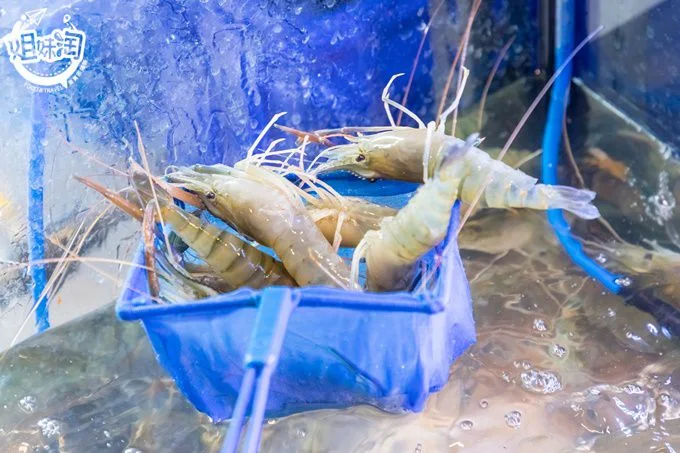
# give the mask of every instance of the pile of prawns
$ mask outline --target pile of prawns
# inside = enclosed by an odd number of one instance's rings
[[[390,87],[399,74],[392,77],[381,94],[390,125],[373,127],[348,127],[304,132],[282,126],[277,127],[298,137],[295,148],[275,150],[281,139],[273,141],[262,154],[253,153],[266,134],[285,113],[276,114],[249,148],[244,159],[231,166],[221,164],[171,168],[163,177],[153,176],[149,171],[131,160],[128,173],[130,188],[116,193],[87,178],[77,178],[142,223],[150,291],[157,300],[161,290],[159,279],[190,289],[197,298],[245,287],[257,289],[272,285],[337,287],[349,290],[396,291],[411,289],[418,274],[420,260],[445,238],[455,200],[474,206],[500,208],[563,209],[585,219],[599,218],[592,191],[563,186],[538,184],[538,180],[493,158],[478,147],[482,141],[477,133],[463,140],[454,136],[455,117],[469,71],[461,66],[458,91],[452,104],[427,125],[409,109],[389,97]],[[357,197],[343,197],[320,178],[323,174],[341,170],[366,178],[379,178],[422,183],[408,203],[399,210]],[[393,119],[392,107],[414,120],[418,127],[398,126]],[[305,167],[305,150],[310,143],[327,147]],[[199,264],[184,261],[181,253],[188,248],[203,261]],[[340,247],[355,248],[349,264],[338,253]],[[223,228],[201,216],[205,210],[231,228]],[[444,130],[448,118],[453,113],[453,125],[449,134]],[[360,282],[359,263],[365,262],[365,278]],[[334,145],[330,139],[340,137],[344,143]],[[175,205],[178,199],[194,211]],[[138,129],[138,145],[144,156],[143,146]],[[507,150],[522,122],[503,149]],[[297,166],[289,163],[292,156],[297,156]],[[274,254],[267,253],[259,245],[273,250]]]

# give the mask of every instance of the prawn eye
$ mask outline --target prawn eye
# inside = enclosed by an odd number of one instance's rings
[[[366,158],[367,157],[363,154],[358,154],[356,158],[356,162],[361,162],[365,160]]]
[[[211,191],[206,194],[206,198],[209,200],[214,200],[216,198],[216,194],[215,193]]]

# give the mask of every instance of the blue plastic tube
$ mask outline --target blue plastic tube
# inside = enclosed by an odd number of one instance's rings
[[[28,220],[29,258],[32,263],[43,260],[45,256],[43,209],[44,183],[43,179],[45,158],[44,157],[44,144],[46,137],[46,117],[48,98],[46,93],[35,93],[33,98],[32,119],[32,133],[29,151],[28,193]],[[46,270],[43,264],[30,265],[30,272],[33,283],[32,291],[38,331],[41,332],[49,328],[48,299],[43,294],[47,280]]]
[[[545,184],[557,184],[557,170],[561,136],[561,129],[571,82],[572,66],[570,62],[557,78],[552,88],[547,121],[545,127],[543,139],[542,170],[542,179]],[[583,252],[581,244],[570,234],[570,227],[561,210],[555,209],[547,211],[548,220],[563,247],[574,263],[581,267],[586,273],[601,283],[610,291],[615,294],[619,294],[622,289],[620,282],[623,276],[611,273],[594,261]],[[575,9],[573,0],[556,0],[555,68],[562,66],[574,48],[574,19]]]

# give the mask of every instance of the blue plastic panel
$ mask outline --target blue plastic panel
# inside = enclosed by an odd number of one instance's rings
[[[139,122],[154,167],[168,164],[235,162],[275,112],[287,111],[283,124],[304,129],[348,125],[387,124],[379,93],[392,75],[401,72],[409,74],[426,24],[440,2],[424,0],[292,1],[214,1],[186,0],[175,2],[140,1],[132,2],[75,1],[66,9],[49,8],[38,29],[42,34],[62,25],[64,14],[87,35],[85,54],[87,65],[79,79],[65,91],[49,94],[49,124],[78,145],[106,145],[104,158],[108,163],[130,153],[129,144],[136,140],[132,121]],[[517,35],[506,64],[502,64],[492,89],[532,72],[538,66],[538,1],[516,2],[497,0],[483,2],[473,32],[467,63],[471,71],[466,98],[475,103],[500,48],[508,38]],[[443,0],[424,46],[407,105],[420,115],[430,120],[446,73],[458,45],[470,9],[466,2]],[[12,8],[6,17],[0,18],[0,35],[10,30],[19,12],[42,6],[28,1],[24,9]],[[9,66],[1,72],[11,89],[23,89],[24,80]],[[400,100],[406,81],[406,76],[395,85],[394,97]]]
[[[452,241],[439,272],[434,289],[417,296],[406,293],[368,293],[309,287],[294,290],[294,297],[299,297],[299,305],[290,318],[278,366],[272,380],[266,415],[272,417],[313,409],[369,404],[394,412],[421,410],[429,393],[441,388],[447,381],[451,363],[474,342],[475,332],[469,288],[452,232],[458,224],[458,207],[454,210],[448,241]],[[148,293],[146,270],[138,269],[132,271],[117,308],[120,317],[127,320],[141,319],[162,365],[173,377],[184,394],[197,408],[216,420],[224,420],[230,417],[244,371],[243,363],[257,311],[256,307],[260,292],[244,289],[205,300],[178,305],[161,305],[139,295]],[[138,262],[144,262],[140,252]]]
[[[606,28],[601,37],[589,45],[577,59],[575,76],[580,77],[592,88],[613,102],[634,120],[649,127],[660,138],[673,146],[677,152],[680,148],[680,56],[676,46],[680,39],[680,10],[677,3],[671,0],[629,0],[617,2],[616,6],[603,0],[578,0],[576,19],[577,32],[576,41],[580,40],[590,31],[603,24]]]

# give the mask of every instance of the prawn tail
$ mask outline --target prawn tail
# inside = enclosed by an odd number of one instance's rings
[[[592,203],[596,195],[593,191],[558,185],[553,186],[538,184],[535,189],[541,192],[547,204],[546,209],[563,209],[581,218],[589,220],[599,218],[600,214],[597,208]]]

